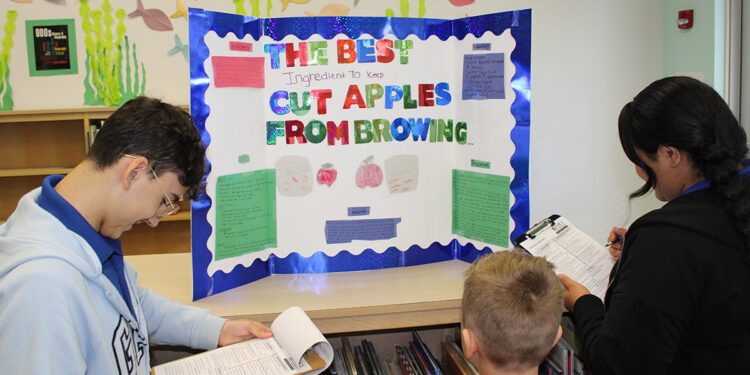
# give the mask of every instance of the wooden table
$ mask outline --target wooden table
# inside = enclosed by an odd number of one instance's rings
[[[192,273],[190,253],[128,256],[126,260],[138,270],[141,284],[173,300],[210,309],[214,314],[228,318],[244,318],[269,323],[287,307],[296,305],[304,309],[324,334],[405,328],[459,323],[463,280],[463,274],[470,264],[460,261],[448,261],[417,266],[364,271],[318,274],[275,275],[193,302],[192,297]]]

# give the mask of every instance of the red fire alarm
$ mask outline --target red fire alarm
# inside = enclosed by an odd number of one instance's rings
[[[679,29],[688,29],[692,28],[693,24],[693,20],[694,10],[690,9],[691,10],[686,10],[678,11],[678,15],[677,24]]]

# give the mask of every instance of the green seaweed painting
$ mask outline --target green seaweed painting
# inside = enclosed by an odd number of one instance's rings
[[[241,15],[247,15],[247,13],[244,6],[244,0],[233,0],[233,2],[235,6],[235,13]]]
[[[409,0],[400,0],[401,12],[401,17],[409,17]],[[426,11],[425,0],[419,0],[418,17],[423,18]],[[395,17],[395,13],[393,9],[386,9],[386,17]]]
[[[244,5],[244,0],[233,0],[235,7],[235,13],[242,15],[248,15]],[[249,0],[252,8],[252,17],[260,17],[260,0]],[[267,9],[267,17],[271,17],[270,11],[272,7],[272,0],[268,0]]]
[[[123,21],[126,14],[125,9],[116,9],[114,18],[112,14],[113,9],[109,0],[103,0],[100,10],[91,10],[88,4],[88,0],[80,0],[81,6],[79,12],[83,19],[82,26],[85,35],[86,65],[86,75],[84,79],[84,105],[97,105],[118,106],[135,97],[143,94],[145,90],[146,78],[146,72],[143,64],[138,62],[135,43],[132,44],[132,59],[130,43],[126,34],[126,27]],[[114,36],[112,29],[116,16],[117,23]]]
[[[10,57],[10,52],[13,45],[13,35],[16,29],[15,22],[18,16],[17,10],[10,10],[6,12],[7,21],[4,27],[5,36],[2,40],[2,50],[0,50],[0,111],[8,111],[13,109],[12,91],[9,80],[9,75],[10,71],[9,67]]]

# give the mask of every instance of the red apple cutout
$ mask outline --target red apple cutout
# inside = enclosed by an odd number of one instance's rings
[[[326,163],[321,166],[321,169],[317,173],[317,180],[318,184],[324,184],[330,187],[335,181],[337,176],[337,171],[333,167],[332,163]]]
[[[376,187],[380,185],[383,178],[383,174],[381,168],[377,165],[371,162],[375,157],[371,155],[364,160],[358,169],[356,173],[355,181],[357,186],[361,188],[364,188],[368,186],[372,187]]]

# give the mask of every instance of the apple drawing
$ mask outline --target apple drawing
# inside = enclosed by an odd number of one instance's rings
[[[324,184],[330,187],[335,181],[337,176],[337,171],[333,167],[332,163],[326,163],[321,165],[321,169],[317,173],[317,180],[318,184]]]
[[[364,160],[357,170],[355,180],[357,187],[364,188],[368,186],[372,187],[376,187],[380,185],[383,178],[383,174],[381,168],[377,165],[371,162],[375,157],[371,155]]]
[[[407,154],[393,156],[385,160],[384,164],[385,172],[385,179],[390,193],[402,193],[416,190],[419,178],[419,164],[417,155]]]
[[[308,194],[312,191],[313,185],[313,170],[307,157],[300,156],[288,155],[280,158],[275,162],[276,176],[276,187],[280,195],[287,196],[303,196]]]

